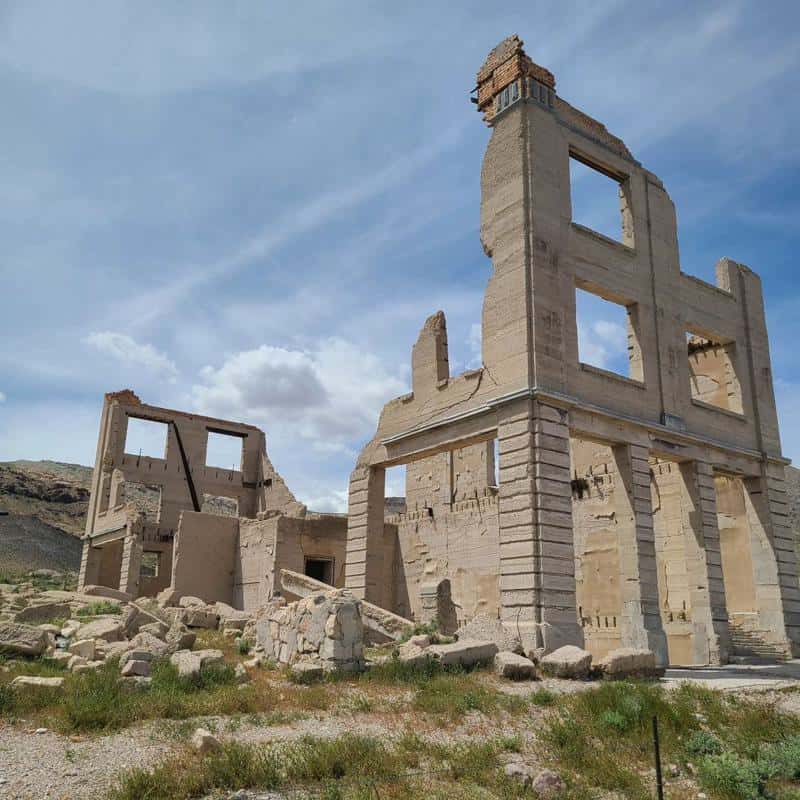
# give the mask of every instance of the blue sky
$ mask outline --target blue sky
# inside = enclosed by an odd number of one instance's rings
[[[800,358],[800,288],[796,262],[800,239],[800,6],[791,2],[402,3],[101,2],[5,2],[0,3],[0,176],[0,460],[41,457],[92,464],[103,392],[131,386],[147,402],[246,420],[266,429],[270,456],[298,496],[317,508],[342,509],[355,454],[372,434],[382,402],[408,389],[410,348],[426,316],[440,308],[447,313],[453,373],[475,362],[481,300],[490,267],[478,240],[479,166],[489,133],[467,98],[488,49],[510,33],[520,34],[531,57],[555,72],[560,96],[604,122],[666,185],[677,205],[683,270],[712,281],[715,261],[724,254],[751,266],[764,280],[785,453],[800,461]]]

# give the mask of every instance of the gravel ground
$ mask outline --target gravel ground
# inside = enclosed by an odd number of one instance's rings
[[[104,797],[120,772],[132,767],[151,767],[184,746],[178,731],[190,732],[195,727],[207,727],[221,738],[253,743],[291,740],[304,736],[333,737],[350,731],[389,739],[410,731],[433,741],[471,740],[496,736],[500,731],[497,719],[489,719],[478,714],[468,714],[458,726],[443,728],[437,718],[416,714],[394,714],[390,704],[383,713],[323,715],[305,718],[286,725],[266,726],[254,724],[243,718],[209,717],[182,723],[168,722],[149,723],[108,736],[96,737],[69,737],[49,732],[38,734],[34,730],[0,725],[0,799],[6,800],[97,800]],[[255,793],[240,795],[247,798],[263,796]],[[273,799],[278,795],[262,795]]]

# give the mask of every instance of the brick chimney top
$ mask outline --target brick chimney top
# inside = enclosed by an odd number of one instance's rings
[[[503,40],[491,50],[477,74],[477,105],[487,124],[491,125],[496,114],[522,98],[530,98],[552,107],[555,93],[555,77],[549,70],[533,62],[523,50],[523,41],[516,35],[512,35]]]

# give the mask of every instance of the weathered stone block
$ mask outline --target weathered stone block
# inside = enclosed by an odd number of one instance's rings
[[[541,669],[545,674],[560,678],[581,680],[587,678],[591,669],[592,657],[590,653],[573,645],[566,645],[543,657],[540,662]]]
[[[495,657],[495,671],[499,676],[513,680],[531,680],[536,678],[536,668],[533,662],[529,659],[508,651],[498,653]]]

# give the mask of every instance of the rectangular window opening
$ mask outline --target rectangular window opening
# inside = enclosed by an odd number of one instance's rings
[[[634,244],[633,223],[628,180],[615,177],[610,172],[589,163],[575,154],[570,154],[570,187],[572,218],[573,222],[632,248]]]
[[[325,558],[305,557],[304,571],[305,575],[314,579],[330,585],[334,585],[334,560],[329,558]]]
[[[384,499],[385,515],[391,515],[405,513],[407,509],[406,498],[406,465],[390,467],[385,470]]]
[[[207,439],[206,466],[236,471],[241,471],[244,438],[240,436],[210,431]]]
[[[625,305],[606,299],[589,291],[576,287],[576,307],[579,359],[581,363],[600,368],[640,382],[645,381],[636,304]]]
[[[166,455],[168,428],[167,423],[133,417],[128,417],[126,438],[124,450],[127,455],[164,459]]]
[[[140,574],[141,577],[153,578],[158,577],[160,569],[161,553],[159,552],[144,551],[141,559]]]
[[[221,516],[238,517],[238,500],[234,498],[213,495],[204,493],[201,508],[201,512]]]
[[[737,374],[735,354],[735,343],[723,341],[720,337],[712,337],[688,330],[686,335],[691,393],[692,400],[739,414],[743,414],[741,386]]]
[[[135,481],[126,481],[120,484],[121,490],[118,494],[117,505],[121,502],[131,506],[141,513],[147,521],[158,522],[161,503],[161,488],[156,485],[150,485]]]

